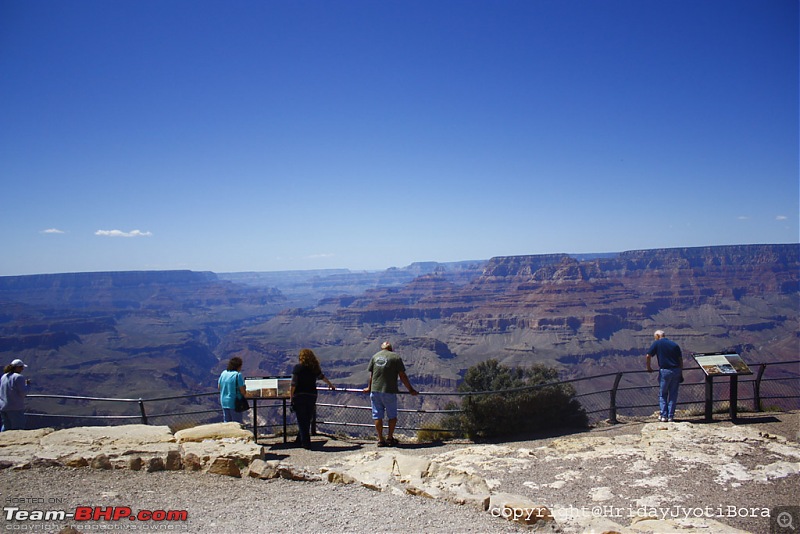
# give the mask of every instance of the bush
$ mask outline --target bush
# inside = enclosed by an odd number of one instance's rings
[[[456,436],[459,431],[454,429],[449,429],[437,424],[428,424],[417,431],[417,440],[420,442],[434,442],[445,441]]]
[[[574,397],[574,388],[566,383],[540,387],[531,387],[558,381],[557,370],[537,363],[529,368],[507,367],[492,359],[478,364],[468,369],[458,389],[462,392],[498,391],[491,394],[466,396],[462,402],[463,413],[458,418],[460,428],[469,438],[512,435],[563,427],[587,427],[588,417],[580,404]],[[515,388],[530,388],[517,392],[503,392]]]

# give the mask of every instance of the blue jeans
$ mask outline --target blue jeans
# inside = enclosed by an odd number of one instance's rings
[[[682,371],[679,367],[672,369],[659,369],[659,381],[660,391],[659,398],[660,414],[662,418],[673,419],[676,409],[678,393]]]
[[[237,412],[231,408],[223,408],[223,422],[236,422],[241,424],[243,421],[243,412]]]
[[[11,410],[9,411],[4,411],[0,412],[0,416],[2,417],[2,431],[13,430],[26,430],[26,418],[24,410]]]

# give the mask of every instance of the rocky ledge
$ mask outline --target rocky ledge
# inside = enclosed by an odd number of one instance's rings
[[[397,448],[378,449],[369,443],[318,441],[316,450],[293,449],[270,437],[261,445],[235,423],[212,424],[172,433],[167,427],[138,425],[0,432],[0,467],[14,473],[39,467],[58,466],[104,470],[187,471],[253,479],[289,479],[367,488],[375,491],[467,505],[534,530],[548,532],[700,532],[709,533],[766,532],[770,521],[761,517],[771,507],[795,504],[800,493],[800,446],[798,442],[797,413],[751,420],[747,424],[682,422],[656,423],[641,421],[560,437],[497,444],[451,443],[438,445],[407,443]],[[775,432],[773,424],[790,431]],[[759,424],[765,418],[778,423]]]
[[[182,470],[207,472],[237,477],[247,472],[252,463],[264,457],[264,448],[253,441],[252,434],[244,430],[236,423],[219,423],[182,430],[173,434],[167,426],[127,425],[112,427],[84,427],[56,430],[49,428],[26,431],[11,431],[0,433],[0,469],[28,469],[36,467],[90,467],[100,469],[128,469],[136,471],[171,471]]]

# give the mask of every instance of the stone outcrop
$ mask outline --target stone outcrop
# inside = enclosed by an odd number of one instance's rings
[[[736,534],[741,532],[722,520],[728,503],[723,502],[709,512],[703,506],[719,495],[737,495],[748,486],[750,498],[779,480],[800,478],[800,443],[745,425],[732,426],[684,423],[639,423],[628,432],[614,435],[592,432],[547,440],[542,444],[466,444],[437,448],[369,448],[339,453],[323,452],[327,465],[316,467],[314,453],[301,452],[299,457],[313,460],[306,466],[265,458],[263,449],[234,422],[208,425],[172,434],[166,427],[138,426],[0,432],[0,468],[25,469],[65,466],[110,470],[166,471],[185,470],[230,477],[357,484],[375,491],[412,495],[474,507],[497,518],[516,522],[537,532],[702,532],[710,534]],[[748,504],[762,510],[773,501],[755,501]]]
[[[359,453],[345,458],[343,464],[335,468],[321,468],[330,482],[351,483],[356,481],[363,486],[379,491],[390,491],[398,493],[406,493],[431,498],[442,499],[461,504],[471,503],[483,509],[488,509],[490,496],[490,488],[484,479],[460,469],[452,469],[445,464],[422,457],[409,455],[396,451],[373,451],[366,453]]]
[[[359,484],[373,490],[403,493],[475,505],[496,517],[517,522],[540,531],[585,532],[703,532],[711,534],[734,534],[742,532],[719,520],[729,511],[726,504],[709,511],[701,497],[691,494],[680,483],[690,472],[699,485],[715,488],[715,495],[736,495],[744,484],[766,484],[790,477],[800,477],[800,443],[750,427],[681,423],[644,423],[639,431],[611,437],[593,433],[557,438],[542,446],[533,448],[507,445],[473,444],[422,456],[406,454],[400,450],[373,450],[339,457],[322,469],[330,483]],[[519,486],[507,488],[498,479],[498,473],[518,473],[513,479],[522,481]],[[589,479],[583,468],[586,464],[595,466]],[[704,506],[677,506],[688,501]],[[749,502],[762,511],[765,503]],[[525,481],[525,472],[538,474]]]
[[[372,490],[411,494],[419,497],[444,500],[461,505],[472,505],[497,517],[517,522],[526,526],[537,526],[554,530],[554,518],[549,509],[521,495],[505,493],[493,493],[490,482],[470,469],[428,457],[405,454],[396,450],[384,450],[350,455],[345,458],[335,467],[325,467],[321,469],[330,483],[347,484],[359,484]]]
[[[112,427],[81,427],[62,430],[44,429],[28,431],[9,431],[0,433],[0,467],[22,469],[44,466],[91,467],[97,469],[123,469],[153,471],[175,470],[203,471],[241,477],[241,468],[246,468],[252,461],[263,457],[263,448],[253,442],[252,434],[242,430],[237,423],[219,423],[184,430],[174,434],[166,426],[128,425]]]

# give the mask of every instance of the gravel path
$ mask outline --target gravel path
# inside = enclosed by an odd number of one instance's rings
[[[354,485],[336,485],[325,482],[299,482],[280,479],[262,480],[180,472],[156,472],[104,471],[88,469],[42,468],[32,471],[3,472],[0,476],[3,502],[9,497],[60,500],[60,504],[42,504],[41,509],[74,511],[77,506],[111,507],[127,506],[135,510],[187,510],[187,522],[160,523],[161,528],[179,532],[206,533],[368,532],[473,532],[522,532],[519,527],[471,508],[413,496],[382,493]],[[120,528],[154,530],[156,522],[138,523],[124,520],[118,523]],[[80,522],[67,523],[84,532],[115,523],[102,521],[87,528]],[[58,527],[56,533],[65,523],[42,522]],[[34,504],[23,504],[20,508],[33,510]]]
[[[66,523],[86,532],[96,531],[103,525],[119,530],[157,530],[212,533],[247,532],[344,532],[354,533],[391,532],[415,533],[420,532],[526,532],[524,528],[473,508],[409,495],[373,491],[357,485],[336,485],[325,482],[299,482],[280,479],[262,480],[180,472],[154,473],[57,468],[40,468],[24,471],[0,470],[0,495],[6,508],[74,511],[79,506],[108,507],[130,507],[134,510],[187,510],[187,522],[140,522],[130,521],[89,523],[72,521],[17,522],[29,531],[57,531]],[[623,469],[613,458],[582,464],[553,461],[535,463],[523,472],[512,469],[482,473],[498,483],[496,490],[525,495],[547,506],[572,504],[579,505],[588,488],[608,485],[614,496],[601,504],[628,509],[640,488],[637,480],[622,480]],[[686,496],[684,506],[729,506],[768,507],[800,503],[800,482],[797,475],[764,483],[744,483],[733,492],[721,492],[718,486],[704,482],[710,474],[700,466],[671,483],[671,489]],[[317,450],[309,451],[286,446],[279,440],[264,441],[269,458],[312,469],[336,463],[337,456],[374,449],[374,442],[340,441],[330,437],[316,437]],[[798,441],[798,414],[770,414],[770,418],[751,419],[746,425]],[[642,432],[643,421],[630,420],[622,424],[572,436],[600,436],[609,438]],[[719,518],[724,525],[757,533],[769,531],[769,521],[762,518]],[[469,445],[461,442],[432,446],[401,445],[403,454],[440,455]],[[557,438],[541,436],[537,439],[496,443],[500,446],[521,449],[537,449]],[[650,478],[673,474],[668,463],[655,462]],[[574,477],[565,477],[563,486],[547,484],[565,473],[579,473]],[[623,526],[630,524],[630,519],[615,519]],[[565,524],[564,532],[573,532]],[[731,425],[721,420],[717,425]],[[5,511],[3,524],[8,523]]]

